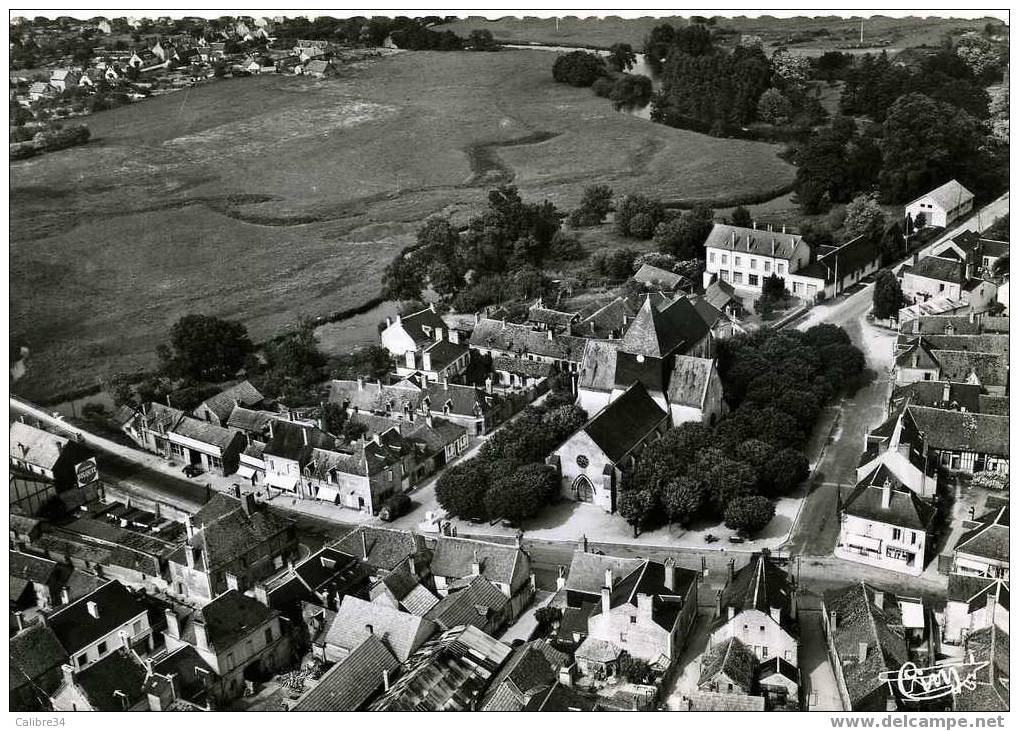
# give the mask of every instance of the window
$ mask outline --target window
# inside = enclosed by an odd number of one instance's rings
[[[87,653],[83,653],[77,657],[76,662],[79,667],[84,667],[88,662],[88,658]]]
[[[945,290],[945,286],[942,282],[940,285],[939,283],[939,292],[943,292]]]
[[[902,536],[902,531],[898,528],[893,528],[892,533],[892,540],[900,541]]]
[[[759,286],[759,276],[755,274],[748,274],[748,281],[749,285],[754,286]]]
[[[142,625],[141,620],[134,622],[132,626],[132,634],[137,635],[141,633]]]
[[[750,261],[750,268],[753,270],[757,269],[758,260],[751,258]]]
[[[102,655],[106,653],[108,648],[107,643],[104,641],[98,644],[97,649],[98,655]]]
[[[738,284],[742,284],[743,279],[742,278],[742,272],[733,272],[733,283]]]
[[[273,635],[272,628],[270,627],[265,630],[265,636],[266,644],[271,644],[273,640]]]
[[[632,615],[629,617],[631,625],[632,624],[636,624],[637,622],[637,617],[633,615]]]
[[[715,253],[713,252],[709,252],[708,255],[708,259],[709,263],[714,263],[715,261]]]
[[[769,654],[767,646],[762,646],[762,659],[767,659]]]
[[[778,274],[784,274],[785,268],[785,267],[784,263],[780,262],[776,264]]]
[[[917,542],[917,533],[913,531],[911,531],[910,538],[910,544],[914,546]]]
[[[798,282],[794,282],[793,285],[793,294],[797,294],[801,293],[802,289],[802,283]]]
[[[771,270],[771,262],[769,261],[765,261],[764,264],[764,271],[766,272],[770,272]]]
[[[588,457],[584,455],[578,455],[576,459],[577,465],[583,469],[584,468],[588,467],[589,463]]]
[[[734,260],[734,266],[740,266],[741,264],[741,257],[735,255]]]
[[[722,254],[721,257],[721,264],[723,265],[727,264],[728,258],[726,254]]]
[[[728,271],[723,269],[724,270],[720,270],[719,274],[722,281],[729,281],[729,273]]]
[[[765,627],[766,626],[762,625],[760,626],[759,627],[759,631],[763,632],[765,631]]]

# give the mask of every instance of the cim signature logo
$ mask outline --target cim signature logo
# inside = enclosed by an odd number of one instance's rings
[[[914,663],[908,662],[895,671],[886,671],[879,674],[879,679],[896,688],[905,700],[926,701],[959,694],[965,690],[971,691],[981,684],[976,677],[977,673],[988,666],[989,662],[974,662],[971,657],[969,662],[940,661],[931,666],[919,667]]]

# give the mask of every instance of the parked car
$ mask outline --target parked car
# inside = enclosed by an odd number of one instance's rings
[[[745,539],[741,536],[737,535],[733,535],[728,538],[729,543],[736,544],[743,544]]]
[[[392,497],[385,502],[379,513],[379,518],[385,522],[390,522],[403,515],[407,512],[411,504],[410,498],[405,494],[399,494]]]
[[[204,470],[199,465],[193,464],[187,464],[183,469],[183,473],[188,477],[196,477],[203,474]]]

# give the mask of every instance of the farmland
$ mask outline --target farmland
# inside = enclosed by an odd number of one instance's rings
[[[171,323],[187,312],[201,312],[244,320],[256,341],[271,336],[304,315],[318,315],[355,305],[376,295],[382,268],[397,251],[412,242],[418,224],[434,212],[463,218],[481,204],[486,186],[511,181],[528,197],[547,197],[564,209],[575,205],[584,186],[605,182],[618,193],[638,191],[673,201],[749,195],[780,189],[791,181],[793,170],[771,145],[713,138],[653,124],[618,112],[587,90],[556,85],[550,78],[551,54],[538,51],[505,51],[497,54],[403,53],[346,67],[340,78],[324,80],[270,75],[217,82],[88,117],[92,143],[11,165],[11,341],[30,347],[27,373],[14,388],[30,398],[45,399],[95,382],[96,376],[148,368]]]

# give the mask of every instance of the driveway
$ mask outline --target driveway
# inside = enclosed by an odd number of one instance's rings
[[[801,611],[799,617],[801,636],[799,659],[804,702],[807,710],[827,712],[844,710],[829,659],[821,622],[820,611]]]

